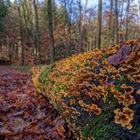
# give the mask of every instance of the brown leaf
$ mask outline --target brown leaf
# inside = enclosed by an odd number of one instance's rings
[[[63,125],[58,126],[60,127],[55,128],[59,135],[63,137],[65,136],[65,130]]]
[[[62,140],[65,135],[65,131],[63,126],[64,124],[64,120],[60,118],[57,112],[49,102],[49,101],[38,95],[35,90],[31,81],[31,75],[13,71],[5,70],[1,73],[0,71],[0,126],[0,136],[2,136],[6,139],[13,139],[11,140],[18,139],[38,139],[36,140],[43,139],[51,139]]]
[[[127,58],[125,61],[126,64],[132,63],[131,62],[136,60],[138,55],[137,52],[132,52]]]
[[[9,125],[12,131],[16,132],[17,133],[22,132],[27,125],[25,121],[21,118],[15,118],[17,117],[13,118],[10,120],[10,124]]]

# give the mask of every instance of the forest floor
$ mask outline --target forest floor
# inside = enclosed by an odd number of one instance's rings
[[[58,140],[62,140],[66,136],[65,129],[64,124],[65,126],[64,120],[60,118],[58,113],[57,112],[49,102],[48,100],[37,94],[34,87],[33,87],[31,74],[29,73],[24,73],[10,66],[0,66],[0,140],[40,140],[44,139],[49,140],[53,139]]]
[[[4,65],[0,65],[0,75],[4,75],[5,73],[12,72],[16,71],[17,73],[17,69],[13,68],[10,66]]]

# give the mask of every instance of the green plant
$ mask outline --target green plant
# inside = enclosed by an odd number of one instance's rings
[[[47,85],[49,82],[49,80],[47,79],[50,72],[51,72],[52,68],[51,66],[45,66],[43,71],[40,75],[39,79],[43,85]]]
[[[122,83],[123,84],[127,84],[127,80],[125,75],[121,75],[117,85],[116,84],[115,89],[119,91],[121,88]]]

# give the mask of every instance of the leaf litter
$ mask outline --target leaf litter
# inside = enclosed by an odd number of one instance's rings
[[[0,74],[0,140],[53,140],[51,139],[58,140],[62,140],[67,137],[66,136],[66,129],[64,120],[61,118],[57,112],[49,102],[46,98],[44,98],[36,93],[35,89],[31,81],[31,75],[26,73],[27,74],[16,71],[10,71],[12,72],[7,71]]]

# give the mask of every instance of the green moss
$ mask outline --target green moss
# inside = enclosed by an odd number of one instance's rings
[[[85,60],[84,62],[84,66],[87,67],[91,67],[90,63],[88,62],[90,61]]]
[[[116,84],[115,89],[119,91],[120,89],[121,91],[121,85],[123,84],[127,84],[127,79],[125,75],[122,75],[119,80],[117,86]]]
[[[64,85],[64,90],[66,93],[69,89],[69,86],[68,85]]]
[[[100,116],[96,116],[94,120],[92,122],[88,122],[88,124],[84,126],[83,131],[84,138],[85,137],[93,137],[97,140],[103,140],[107,139],[105,140],[112,138],[115,133],[119,131],[119,128],[114,123],[113,124],[114,120],[113,110],[116,108],[117,102],[112,93],[110,92],[109,91],[108,99],[108,103],[106,104],[106,108]]]
[[[139,140],[140,138],[140,127],[137,127],[136,130],[137,136]]]
[[[48,76],[52,69],[52,67],[50,66],[45,66],[43,71],[40,75],[39,79],[42,84],[44,85],[48,85],[49,83],[49,81]]]
[[[56,93],[59,93],[62,89],[62,88],[61,84],[59,84],[56,89]]]
[[[140,134],[140,127],[137,127],[136,130],[136,132]]]
[[[83,129],[83,134],[85,138],[86,136],[86,138],[90,136],[91,138],[92,134],[91,131],[92,133],[92,125],[87,124]]]
[[[97,130],[94,136],[96,140],[104,140],[117,139],[115,136],[116,132],[120,131],[118,130],[120,129],[116,126],[108,125],[104,125],[102,126],[101,126],[98,128],[98,132]]]
[[[119,130],[119,129],[116,124],[115,126],[113,122],[112,112],[106,112],[108,113],[104,113],[99,116],[97,116],[93,122],[89,123],[83,128],[83,133],[84,137],[93,137],[97,140],[107,140],[114,137],[115,140],[114,134],[115,135]]]
[[[103,59],[108,58],[108,54],[106,52],[105,54],[104,52],[102,60]]]
[[[79,64],[75,64],[76,69],[79,70],[80,68]]]

